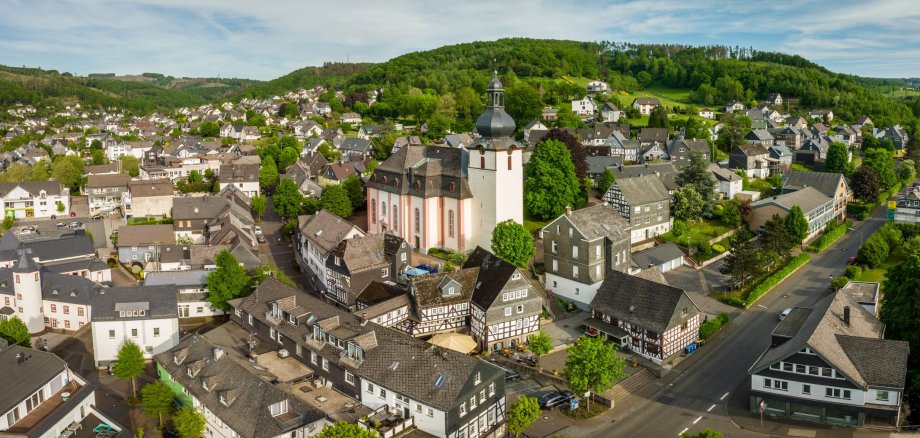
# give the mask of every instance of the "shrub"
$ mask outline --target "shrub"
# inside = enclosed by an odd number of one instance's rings
[[[675,220],[672,226],[671,230],[671,234],[675,237],[679,237],[684,234],[687,230],[687,226],[685,222],[679,220]]]
[[[777,284],[784,279],[798,268],[810,260],[811,256],[807,253],[802,253],[792,258],[782,267],[773,273],[764,278],[763,280],[750,290],[743,302],[746,308],[756,302],[760,297],[770,290]]]
[[[846,284],[850,282],[850,279],[844,276],[837,276],[839,277],[835,277],[832,281],[832,285],[835,289],[839,289],[845,286],[846,286]]]
[[[699,333],[701,339],[705,340],[717,333],[720,328],[729,322],[729,318],[727,314],[721,313],[716,317],[705,322],[701,324]]]
[[[846,233],[847,229],[853,224],[849,220],[841,225],[834,222],[829,223],[825,228],[824,234],[817,239],[808,246],[809,250],[817,253],[821,252]]]
[[[728,294],[724,294],[717,297],[718,300],[726,304],[738,307],[744,307],[744,301],[736,296]]]
[[[876,267],[886,260],[890,253],[890,247],[884,238],[876,234],[874,234],[867,240],[859,250],[857,254],[857,260],[861,263],[871,268],[875,268]]]
[[[720,254],[724,252],[725,252],[726,249],[721,245],[719,244],[713,244],[711,248],[713,252]]]
[[[860,276],[862,272],[862,267],[855,265],[847,265],[845,276],[850,279],[854,280]]]

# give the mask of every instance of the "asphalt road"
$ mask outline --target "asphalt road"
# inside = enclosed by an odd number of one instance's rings
[[[729,419],[727,408],[729,402],[747,405],[746,397],[732,397],[734,391],[744,387],[748,369],[769,345],[771,332],[778,323],[777,314],[786,308],[796,306],[809,306],[830,293],[830,275],[842,275],[850,256],[855,255],[861,243],[885,223],[886,209],[880,208],[871,218],[856,226],[857,231],[848,233],[823,253],[813,256],[811,262],[781,283],[755,306],[745,312],[730,324],[729,332],[721,334],[722,339],[715,345],[704,345],[705,355],[685,369],[674,371],[682,374],[674,381],[672,386],[665,387],[626,418],[614,424],[591,431],[584,431],[583,436],[602,437],[676,437],[683,431],[694,433],[709,427],[722,432],[727,437],[764,436],[758,433],[740,429]]]

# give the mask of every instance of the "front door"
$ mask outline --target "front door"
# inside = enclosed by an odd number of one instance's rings
[[[418,250],[420,249],[420,238],[419,236],[415,236],[415,249]]]

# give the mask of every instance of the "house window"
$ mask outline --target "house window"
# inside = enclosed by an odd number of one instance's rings
[[[512,315],[512,308],[510,307],[506,307],[504,310],[504,315],[507,317]]]
[[[153,336],[155,337],[159,337],[160,335],[160,329],[159,327],[155,327],[154,329],[153,327]]]
[[[463,417],[466,413],[466,408],[465,403],[461,403],[460,407],[459,408],[459,416]]]
[[[554,260],[556,259],[552,260],[552,271],[554,272],[558,272],[558,260]]]
[[[876,400],[881,401],[889,401],[889,391],[887,391],[877,390],[876,395]]]
[[[317,365],[317,353],[311,351],[311,363],[315,365],[316,363]]]
[[[387,211],[386,202],[381,202],[381,217],[385,219],[387,216]]]
[[[577,245],[573,245],[572,250],[572,256],[573,258],[577,258],[578,256],[578,247]]]
[[[374,386],[372,383],[368,382],[367,387],[367,392],[373,394],[374,392]]]
[[[490,383],[488,388],[489,394],[489,396],[493,396],[495,392],[495,383],[493,382],[494,383]]]
[[[253,321],[253,317],[252,314],[248,314],[248,321],[249,325],[253,326],[254,325]]]
[[[65,320],[64,322],[65,328],[70,328],[70,322],[69,320]]]
[[[355,384],[355,375],[347,371],[345,373],[345,381],[350,384],[353,385]]]
[[[512,170],[512,156],[508,156],[507,161],[508,170]]]
[[[579,274],[579,267],[577,266],[573,266],[572,269],[572,274],[573,278],[578,278]]]
[[[475,409],[477,405],[476,397],[475,395],[470,397],[469,402],[470,408],[471,410]]]
[[[805,395],[810,395],[811,393],[811,386],[807,384],[803,384],[802,393]]]
[[[328,371],[329,369],[329,363],[327,359],[323,357],[322,362],[322,368],[324,371]]]
[[[516,309],[516,310],[518,314],[523,313],[524,309],[524,306],[519,304]]]
[[[427,412],[426,415],[433,418],[434,412],[433,408],[429,408],[431,407],[427,408]]]
[[[56,312],[56,306],[55,304],[51,304],[50,307],[51,312]]]
[[[394,204],[393,209],[392,220],[393,228],[398,228],[398,207]]]
[[[598,279],[601,275],[601,266],[599,265],[597,265],[595,271],[596,269],[596,274],[595,274]]]
[[[420,413],[424,412],[423,411],[423,408],[421,404],[416,403],[416,405],[415,412]]]
[[[416,233],[420,233],[421,226],[420,209],[416,208],[414,214],[415,212],[415,229]]]
[[[379,388],[379,397],[385,399],[386,397],[387,392],[386,391],[384,388]]]
[[[137,329],[131,329],[131,335],[132,337],[136,337],[138,336],[138,332]]]
[[[110,330],[108,331],[109,339],[115,339],[115,330]]]
[[[552,242],[551,240],[551,251],[552,253],[556,253],[557,251],[557,243],[554,239]]]
[[[66,315],[70,314],[69,306],[68,305],[64,305],[63,308],[63,313]]]
[[[571,226],[568,230],[568,235],[570,238],[573,237],[573,229]]]
[[[370,208],[371,214],[371,222],[376,224],[377,220],[376,219],[377,215],[376,204],[376,200],[372,198],[371,203],[371,210]]]
[[[486,161],[484,155],[480,160],[480,167],[481,169],[485,169],[486,165]]]
[[[454,237],[454,214],[453,210],[449,210],[448,213],[448,236],[450,237]]]

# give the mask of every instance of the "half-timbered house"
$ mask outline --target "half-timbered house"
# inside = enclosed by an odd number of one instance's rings
[[[664,284],[616,271],[610,271],[590,304],[592,317],[585,321],[589,335],[602,336],[619,345],[623,350],[628,349],[659,364],[670,357],[681,352],[683,348],[698,339],[701,316],[700,310],[683,290]]]
[[[325,265],[326,273],[326,285],[325,296],[343,307],[354,308],[356,296],[373,280],[388,281],[395,281],[402,269],[408,265],[411,248],[405,240],[393,234],[383,233],[365,236],[359,236],[341,241],[327,256]]]
[[[408,319],[394,327],[413,336],[426,336],[441,332],[455,331],[466,326],[470,311],[470,302],[479,271],[478,267],[446,273],[431,274],[413,278],[408,280],[408,292],[413,305],[413,310],[409,315]]]

